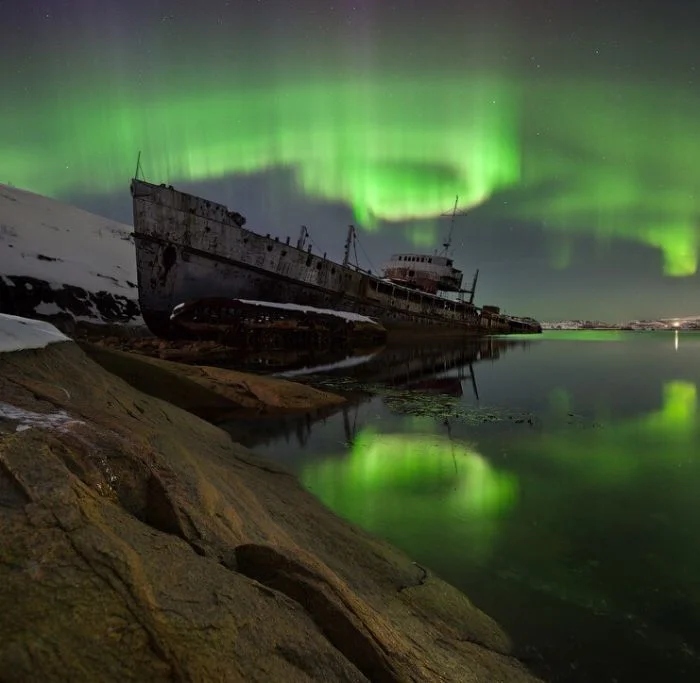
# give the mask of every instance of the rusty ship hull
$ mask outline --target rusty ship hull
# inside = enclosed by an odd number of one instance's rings
[[[473,304],[407,288],[351,266],[343,265],[277,238],[262,235],[242,227],[225,206],[165,186],[134,179],[131,184],[140,309],[145,322],[155,335],[168,336],[172,309],[181,303],[209,297],[224,297],[295,304],[353,312],[374,318],[389,330],[421,328],[434,331],[443,330],[466,335],[517,332],[539,332],[534,326],[519,325],[517,330],[505,321],[485,315]]]

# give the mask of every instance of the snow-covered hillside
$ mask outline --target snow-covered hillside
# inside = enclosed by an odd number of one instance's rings
[[[131,323],[140,321],[137,299],[135,252],[131,227],[87,212],[55,200],[0,184],[0,312],[27,317],[35,317],[57,321],[75,320],[102,323]]]

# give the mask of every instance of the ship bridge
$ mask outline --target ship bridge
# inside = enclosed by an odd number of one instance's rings
[[[401,253],[393,255],[382,267],[384,277],[400,285],[411,287],[435,294],[439,291],[450,292],[460,292],[462,287],[463,272],[453,266],[453,261],[449,256],[429,255],[422,253]]]

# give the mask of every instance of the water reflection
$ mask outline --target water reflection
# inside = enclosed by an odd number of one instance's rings
[[[416,350],[400,352],[393,360],[373,358],[374,378],[363,364],[333,378],[392,387],[391,401],[382,390],[339,416],[311,425],[305,447],[269,446],[261,452],[297,470],[306,486],[338,513],[392,542],[460,588],[505,626],[532,667],[549,681],[695,681],[700,675],[700,519],[696,514],[700,472],[697,386],[700,382],[700,337],[684,336],[684,344],[670,354],[670,334],[591,334],[596,343],[560,343],[557,338],[538,340],[523,353],[502,354],[496,364],[482,362],[489,356],[447,350],[440,359],[429,349],[421,366]],[[448,399],[470,413],[454,411],[448,420],[431,410]],[[397,395],[417,409],[408,414],[393,400]],[[516,411],[530,411],[534,420],[506,418]],[[469,388],[478,374],[480,401]],[[486,421],[466,419],[475,413],[495,417]]]
[[[218,362],[217,366],[248,372],[263,374],[277,374],[278,376],[291,378],[310,374],[315,371],[320,372],[326,372],[333,369],[340,369],[354,365],[364,363],[382,351],[385,347],[359,347],[352,349],[321,349],[311,347],[304,349],[295,349],[267,351],[263,349],[237,352],[234,357],[228,357],[223,361]]]
[[[267,351],[263,349],[252,351],[243,351],[232,357],[217,360],[217,366],[261,374],[273,374],[280,377],[299,380],[313,376],[340,377],[370,378],[374,381],[403,378],[406,382],[416,375],[421,376],[442,372],[483,360],[496,360],[510,348],[524,348],[533,341],[529,335],[523,338],[482,337],[478,339],[454,340],[443,340],[432,344],[367,347],[359,347],[351,349],[317,349],[313,348]]]
[[[405,525],[419,526],[428,532],[431,528],[460,526],[462,540],[468,542],[472,553],[485,557],[498,531],[498,520],[514,505],[517,494],[517,478],[511,473],[497,470],[471,446],[437,433],[383,434],[371,429],[360,431],[354,440],[349,455],[344,458],[329,458],[303,465],[300,475],[302,482],[332,509],[372,530]]]
[[[385,348],[362,363],[349,368],[339,367],[323,373],[326,378],[351,378],[357,382],[370,382],[400,388],[409,389],[423,380],[438,381],[444,379],[464,380],[473,376],[473,366],[477,363],[489,360],[494,362],[510,350],[525,349],[532,343],[530,339],[519,339],[515,340],[490,337],[466,340],[459,343],[435,343],[431,345],[413,346],[394,346]],[[452,382],[450,391],[456,390]]]
[[[457,343],[437,343],[427,346],[390,346],[368,353],[344,357],[332,363],[302,365],[310,362],[306,356],[298,355],[292,365],[290,353],[285,355],[286,370],[276,372],[276,376],[307,382],[330,391],[350,392],[349,402],[339,407],[273,418],[263,417],[225,423],[220,426],[230,432],[235,440],[249,447],[264,445],[282,438],[285,444],[295,442],[300,448],[307,444],[314,426],[337,414],[343,421],[345,444],[352,441],[358,428],[359,407],[371,401],[381,386],[394,392],[385,398],[386,402],[400,402],[403,394],[414,399],[417,410],[425,409],[425,404],[419,397],[458,399],[464,396],[464,384],[467,383],[473,397],[479,399],[475,367],[480,362],[497,360],[510,349],[525,349],[531,341],[490,338],[483,338]]]
[[[547,662],[564,667],[566,661],[577,661],[581,671],[562,680],[589,680],[613,669],[618,680],[633,680],[645,670],[646,680],[689,680],[700,673],[700,589],[696,580],[700,570],[700,527],[695,514],[700,471],[698,460],[697,392],[695,383],[676,381],[664,384],[662,408],[627,420],[616,420],[577,430],[553,429],[522,439],[502,441],[502,448],[518,455],[517,469],[523,493],[517,518],[503,527],[492,566],[498,577],[486,592],[485,605],[499,612],[503,623],[519,634],[527,627],[509,614],[502,601],[507,594],[530,592],[534,609],[540,599],[560,602],[561,621],[566,619],[577,638],[592,638],[585,619],[597,618],[595,639],[610,638],[618,651],[599,664],[579,660],[593,656],[583,647],[546,636],[558,627],[554,616],[534,625],[542,631],[538,647]],[[666,667],[672,667],[673,675],[660,677]],[[578,609],[591,617],[577,616]]]

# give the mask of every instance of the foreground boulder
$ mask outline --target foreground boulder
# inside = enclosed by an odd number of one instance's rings
[[[232,443],[226,433],[184,411],[139,392],[99,367],[71,342],[59,342],[39,349],[0,353],[0,599],[0,670],[5,681],[47,680],[84,681],[534,681],[508,653],[509,643],[499,627],[458,592],[390,547],[334,516],[301,488],[293,477]]]

